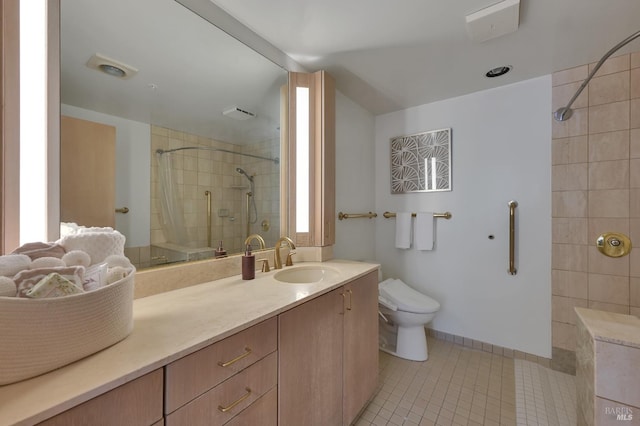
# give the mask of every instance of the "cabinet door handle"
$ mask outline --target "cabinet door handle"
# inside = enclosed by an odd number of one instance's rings
[[[221,405],[217,406],[219,411],[224,413],[232,409],[250,396],[252,392],[250,388],[246,386],[246,389],[245,387],[246,393],[234,402],[229,405],[230,406],[224,407]]]
[[[222,361],[218,362],[218,365],[222,367],[226,367],[231,365],[250,355],[252,352],[251,348],[247,347],[245,347],[245,352],[242,354],[231,360],[226,362],[222,362]]]
[[[349,304],[347,308],[345,309],[349,311],[352,310],[352,297],[353,291],[350,289],[348,289],[347,292],[349,295]]]

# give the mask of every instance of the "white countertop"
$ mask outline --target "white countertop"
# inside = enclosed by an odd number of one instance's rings
[[[293,284],[280,282],[272,278],[276,271],[266,273],[256,272],[256,280],[243,281],[239,275],[135,300],[133,310],[134,330],[126,339],[102,351],[54,371],[31,379],[0,387],[0,425],[30,425],[44,420],[211,344],[340,286],[345,283],[377,269],[378,264],[333,260],[321,263],[307,261],[285,269],[311,265],[321,265],[339,271],[336,277],[311,284]]]

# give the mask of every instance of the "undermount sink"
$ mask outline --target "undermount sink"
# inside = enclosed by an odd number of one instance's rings
[[[283,270],[278,272],[274,275],[274,279],[281,282],[299,284],[307,284],[320,282],[325,279],[333,278],[338,275],[338,271],[332,268],[322,266],[311,265],[307,266],[301,266]]]

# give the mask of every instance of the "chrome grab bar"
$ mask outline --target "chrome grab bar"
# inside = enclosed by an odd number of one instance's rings
[[[517,270],[515,267],[515,210],[518,205],[517,201],[511,200],[508,204],[510,210],[509,219],[509,268],[508,272],[512,275],[517,275]]]

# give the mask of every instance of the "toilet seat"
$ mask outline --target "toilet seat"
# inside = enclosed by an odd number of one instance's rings
[[[379,284],[379,292],[381,296],[387,299],[397,306],[399,310],[412,313],[424,314],[437,312],[441,305],[435,300],[413,289],[400,280],[391,278],[384,281]]]

